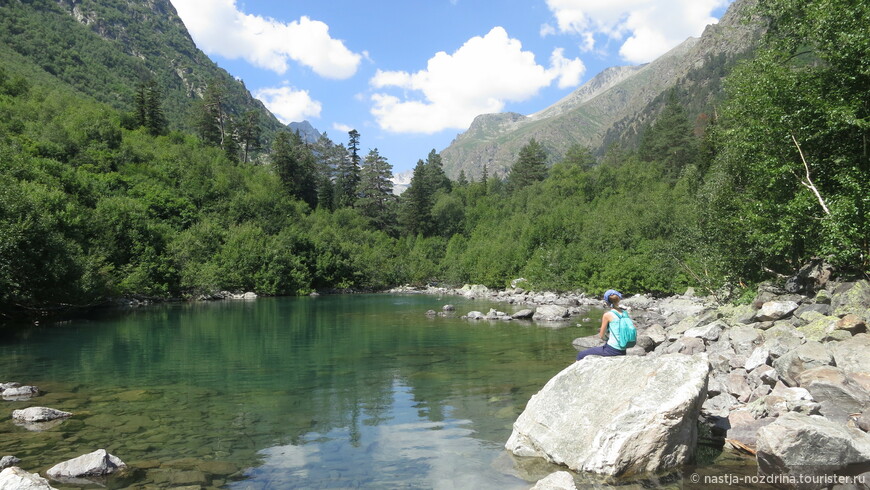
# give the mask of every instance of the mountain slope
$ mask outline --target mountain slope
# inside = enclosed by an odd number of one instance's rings
[[[480,177],[485,164],[490,175],[506,175],[521,149],[533,137],[543,145],[551,162],[556,161],[575,143],[600,152],[604,145],[639,130],[637,121],[649,118],[643,116],[648,106],[692,74],[701,71],[720,82],[725,73],[721,70],[704,70],[705,65],[715,62],[723,65],[723,59],[732,61],[752,49],[760,32],[755,23],[744,23],[745,15],[756,0],[736,0],[718,24],[708,26],[700,38],[690,38],[649,64],[633,67],[616,67],[605,70],[556,104],[529,116],[512,113],[479,115],[467,131],[459,136],[441,153],[445,170],[451,178],[456,178],[462,170],[470,177]],[[719,83],[707,83],[706,87],[718,90]],[[612,129],[619,122],[623,131]],[[712,93],[701,98],[712,99]]]
[[[214,63],[197,48],[169,0],[56,0],[10,1],[0,3],[0,41],[53,76],[95,99],[122,110],[131,110],[134,91],[139,83],[148,79],[156,79],[163,93],[162,106],[172,129],[189,129],[191,125],[191,103],[200,97],[209,83],[216,82],[224,86],[227,112],[235,116],[251,110],[259,112],[264,134],[268,135],[283,126],[258,100],[254,99],[244,85]]]

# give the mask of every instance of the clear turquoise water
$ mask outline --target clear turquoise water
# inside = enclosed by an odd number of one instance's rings
[[[416,295],[356,295],[161,305],[6,333],[0,344],[0,380],[39,385],[46,393],[28,402],[3,402],[5,411],[37,405],[72,411],[76,416],[44,432],[32,432],[13,424],[7,414],[0,421],[0,455],[15,454],[29,471],[43,471],[56,463],[104,447],[134,468],[128,475],[103,482],[111,488],[192,484],[228,488],[523,488],[555,469],[542,463],[518,462],[502,449],[514,422],[531,395],[575,358],[571,339],[594,332],[594,326],[553,328],[518,322],[475,322],[459,319],[460,314],[494,307],[511,313],[520,307],[471,301],[463,298]],[[424,313],[448,303],[457,305],[455,318],[427,318]]]

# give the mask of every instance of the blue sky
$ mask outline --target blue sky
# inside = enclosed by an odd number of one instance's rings
[[[283,122],[307,120],[337,143],[347,143],[347,130],[358,129],[364,153],[375,147],[392,164],[396,173],[409,170],[432,149],[442,150],[481,113],[509,111],[530,114],[550,106],[607,67],[649,62],[690,36],[700,36],[705,26],[718,20],[731,0],[419,0],[171,0],[199,48],[239,80]]]

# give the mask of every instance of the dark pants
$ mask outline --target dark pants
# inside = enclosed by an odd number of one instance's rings
[[[604,343],[604,345],[587,349],[578,353],[577,358],[578,361],[586,357],[591,355],[604,356],[619,356],[627,354],[624,350],[620,350],[612,347]]]

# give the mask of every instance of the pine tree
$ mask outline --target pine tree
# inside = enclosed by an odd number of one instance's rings
[[[358,150],[359,150],[359,133],[355,130],[349,131],[349,144],[341,158],[336,172],[335,207],[337,208],[353,206],[357,198],[357,191],[360,180],[360,170]]]
[[[423,160],[418,160],[413,172],[412,178],[409,187],[401,196],[400,203],[400,223],[408,235],[426,234],[430,232],[432,197],[427,188],[426,177],[426,165]]]
[[[242,154],[242,159],[243,163],[247,163],[253,152],[260,149],[261,139],[261,131],[259,115],[256,111],[247,111],[238,127],[238,139]]]
[[[517,162],[513,165],[508,178],[508,188],[513,191],[523,188],[536,182],[544,180],[547,174],[546,159],[546,154],[542,146],[533,137],[528,143],[521,148],[519,154]]]
[[[365,159],[361,168],[358,195],[355,206],[365,216],[371,219],[374,224],[383,230],[392,231],[395,223],[395,207],[396,197],[393,193],[392,168],[385,157],[381,156],[376,148],[369,152]]]
[[[286,190],[292,197],[303,200],[311,206],[316,207],[317,203],[316,182],[314,172],[314,159],[310,150],[298,134],[284,131],[276,134],[272,147],[271,161],[274,168]]]
[[[683,108],[678,101],[675,91],[670,92],[667,103],[653,125],[646,130],[641,140],[638,153],[642,160],[650,162],[656,161],[662,163],[665,175],[674,180],[678,177],[684,168],[696,162],[698,154],[698,144],[694,138],[692,128]]]
[[[161,105],[162,93],[157,83],[154,79],[150,79],[141,83],[137,87],[134,102],[135,106],[134,121],[136,127],[144,127],[153,136],[157,136],[166,134],[168,124]]]

